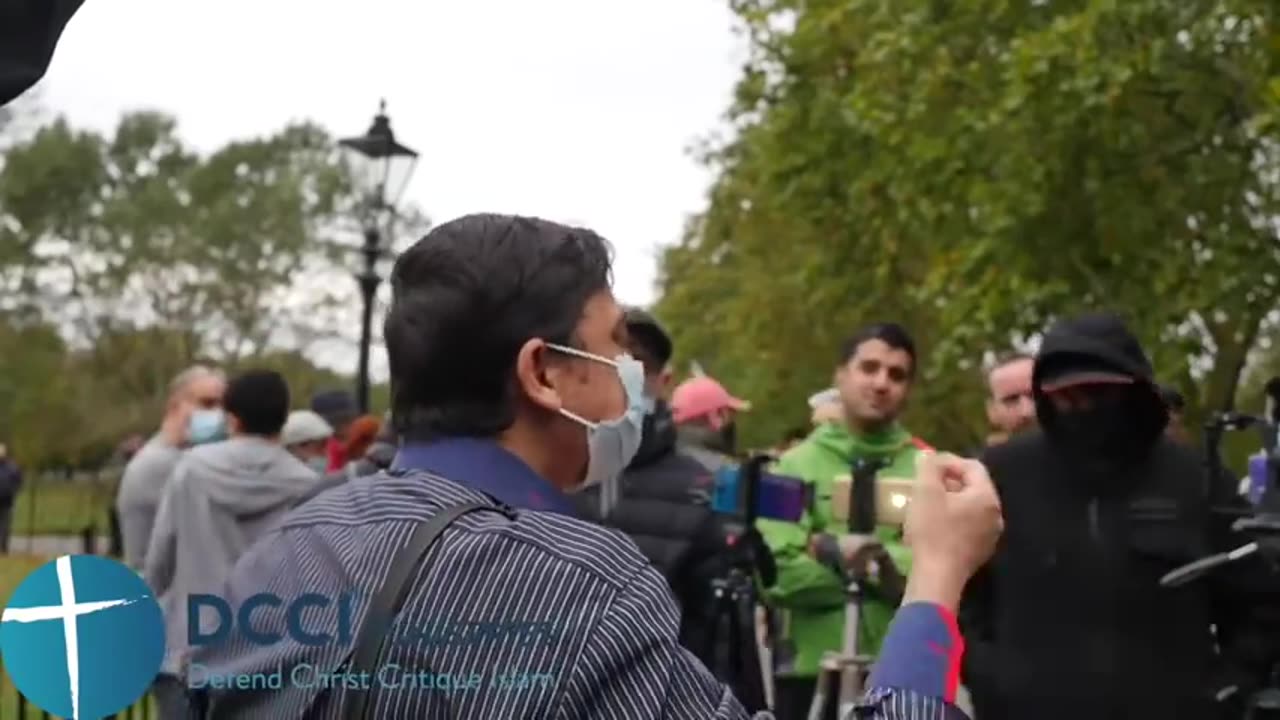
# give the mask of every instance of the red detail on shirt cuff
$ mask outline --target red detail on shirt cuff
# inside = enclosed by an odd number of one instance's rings
[[[945,700],[950,703],[954,703],[960,683],[962,662],[965,647],[963,638],[960,631],[956,614],[941,605],[935,605],[936,610],[946,626],[950,637],[945,689]]]

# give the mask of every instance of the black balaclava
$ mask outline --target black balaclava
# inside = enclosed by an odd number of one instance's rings
[[[1045,335],[1033,372],[1033,385],[1039,423],[1048,439],[1064,450],[1072,461],[1087,468],[1119,470],[1145,456],[1160,439],[1168,422],[1168,411],[1153,380],[1152,366],[1140,344],[1119,318],[1111,314],[1087,314],[1056,322]],[[1092,395],[1094,402],[1089,409],[1065,413],[1059,412],[1045,389],[1061,383],[1079,384],[1082,391]]]

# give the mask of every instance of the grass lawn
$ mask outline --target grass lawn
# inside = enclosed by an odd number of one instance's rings
[[[116,483],[114,478],[98,481],[82,480],[68,481],[45,477],[34,477],[25,483],[14,506],[12,535],[75,535],[92,523],[100,536],[109,532],[108,511],[114,501]]]
[[[49,559],[44,557],[25,555],[0,555],[0,598],[6,606],[13,591],[26,575]],[[18,692],[10,681],[7,673],[0,673],[0,720],[49,720],[50,716],[42,714],[39,709],[27,702],[25,716],[19,716]],[[141,720],[145,717],[154,720],[157,716],[153,702],[145,716],[140,702],[132,708],[132,714],[127,711],[118,715],[119,720]]]
[[[6,606],[14,589],[29,572],[45,562],[48,558],[26,555],[0,555],[0,597]],[[18,696],[6,672],[0,680],[0,718],[22,720],[35,720],[41,717],[39,711],[29,705],[25,717],[18,717]]]

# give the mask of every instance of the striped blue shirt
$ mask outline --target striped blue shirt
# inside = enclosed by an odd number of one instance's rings
[[[449,441],[437,444],[444,454],[413,457],[415,470],[350,481],[306,503],[241,557],[221,596],[236,610],[257,593],[272,593],[282,599],[282,606],[261,605],[252,613],[250,634],[239,627],[219,642],[194,648],[187,683],[207,694],[209,718],[337,718],[347,686],[370,687],[373,716],[385,720],[412,718],[536,719],[748,719],[743,706],[677,641],[678,613],[665,581],[625,535],[566,515],[551,488],[516,457],[485,441]],[[387,648],[370,678],[343,675],[353,649],[353,635],[389,569],[393,556],[415,528],[449,505],[496,500],[520,509],[513,520],[498,512],[475,512],[459,517],[437,541],[416,574]],[[891,720],[943,719],[944,702],[902,689],[873,693],[858,717]],[[333,607],[289,612],[290,601],[314,593],[331,599],[350,598],[351,616],[342,619]],[[305,637],[327,632],[328,642]]]

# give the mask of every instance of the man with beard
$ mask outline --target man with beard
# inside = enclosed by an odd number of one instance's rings
[[[779,473],[801,478],[814,487],[813,509],[797,524],[761,519],[757,524],[776,561],[778,582],[764,594],[780,616],[776,657],[776,715],[782,720],[806,717],[816,686],[820,662],[825,652],[841,650],[845,624],[846,582],[838,568],[854,563],[868,543],[882,544],[888,555],[880,580],[890,580],[908,569],[910,556],[898,528],[880,525],[872,537],[847,533],[833,514],[836,478],[850,475],[853,465],[870,461],[881,465],[878,477],[914,478],[918,453],[929,448],[897,422],[914,380],[917,364],[915,344],[905,329],[896,323],[877,323],[862,328],[843,343],[834,383],[843,406],[842,422],[823,422],[801,443],[783,455],[776,468]],[[858,649],[869,655],[876,655],[901,598],[894,582],[866,582]]]
[[[1006,528],[995,556],[967,586],[961,616],[967,650],[964,674],[978,720],[1113,720],[1201,720],[1218,717],[1213,677],[1221,670],[1211,626],[1217,626],[1219,645],[1228,643],[1239,613],[1219,613],[1221,598],[1208,581],[1173,589],[1161,587],[1160,578],[1172,569],[1210,553],[1215,527],[1208,509],[1213,499],[1200,456],[1164,434],[1169,415],[1142,347],[1119,318],[1108,314],[1090,314],[1058,322],[1046,334],[1033,370],[1034,399],[1041,431],[1024,433],[986,451],[983,458],[1002,498]]]
[[[725,532],[708,505],[713,475],[704,465],[677,447],[677,432],[668,403],[664,399],[671,375],[668,365],[674,349],[668,334],[648,312],[633,308],[625,313],[631,355],[643,364],[645,417],[641,445],[622,475],[615,499],[595,486],[573,496],[581,517],[615,528],[628,535],[667,580],[681,609],[680,642],[710,667],[714,660],[708,636],[711,580],[719,574],[727,546]]]

